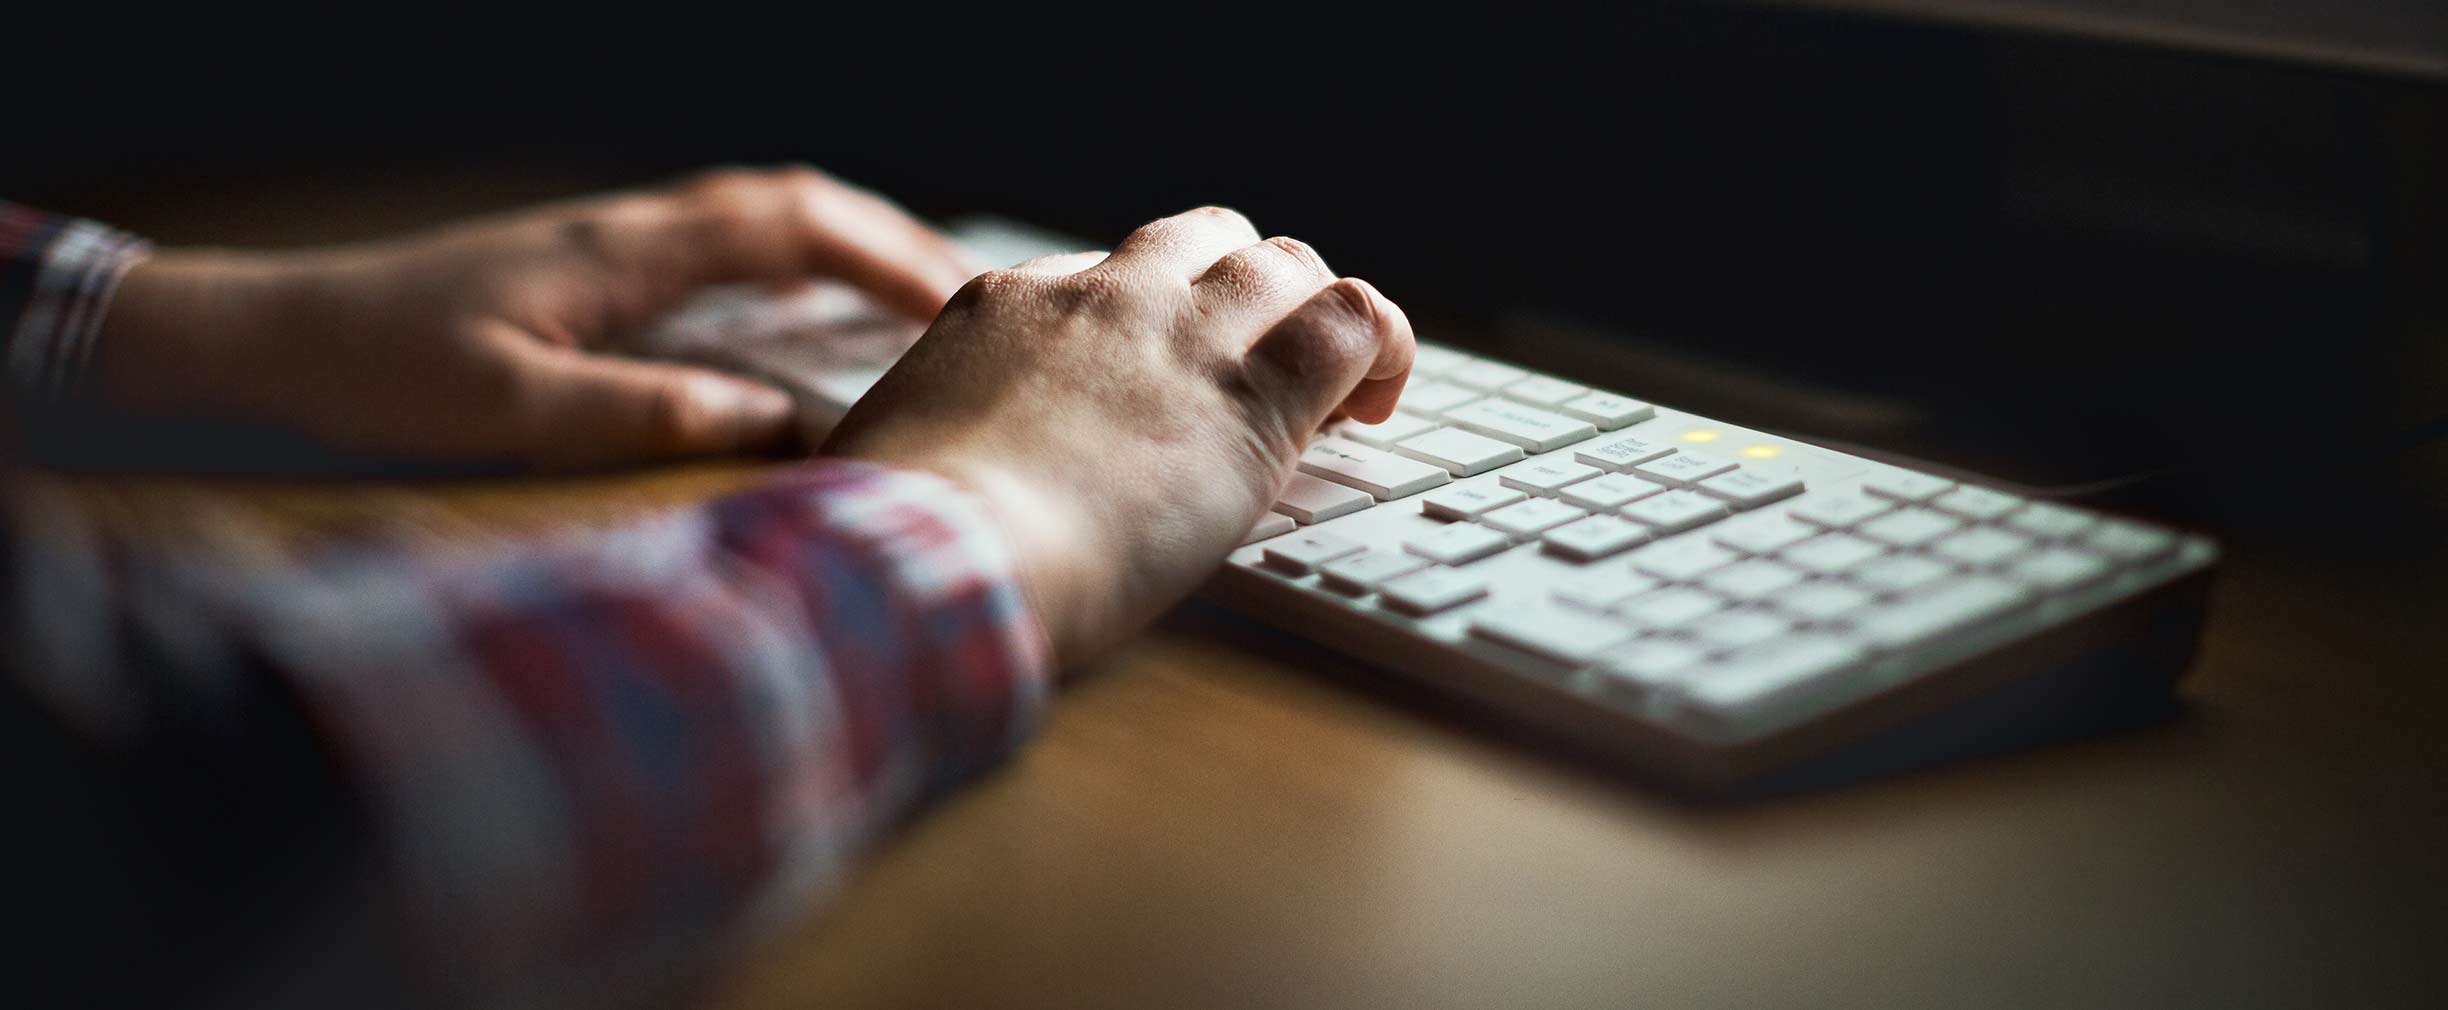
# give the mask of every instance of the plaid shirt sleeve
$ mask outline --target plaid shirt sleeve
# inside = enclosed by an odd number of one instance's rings
[[[91,221],[51,215],[0,200],[0,337],[9,391],[23,405],[49,405],[80,396],[107,301],[125,272],[149,253],[150,245],[137,238]]]
[[[488,1006],[621,1006],[670,986],[834,884],[860,846],[928,799],[993,765],[1033,730],[1046,699],[1047,646],[1014,581],[1011,558],[978,503],[940,478],[865,464],[817,461],[757,489],[612,532],[471,558],[355,552],[276,570],[143,552],[98,538],[74,513],[20,490],[7,508],[0,557],[10,697],[94,762],[130,769],[167,739],[233,747],[264,739],[265,712],[288,718],[305,745],[277,752],[346,796],[386,953],[428,1002]],[[89,335],[110,273],[92,255],[34,251],[31,286],[14,296]],[[177,883],[207,905],[198,925],[242,919],[250,893],[215,894],[188,872]],[[162,846],[209,842],[226,829],[205,819],[148,841]],[[67,226],[13,219],[20,234],[109,245]],[[20,317],[14,331],[56,343],[62,325]],[[265,807],[254,782],[217,782]],[[262,850],[222,838],[216,850]]]

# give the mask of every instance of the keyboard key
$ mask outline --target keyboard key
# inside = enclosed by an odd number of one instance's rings
[[[1904,508],[1862,523],[1855,527],[1855,532],[1861,536],[1900,548],[1911,548],[1921,546],[1960,529],[1963,525],[1960,521],[1926,509]]]
[[[1531,376],[1504,386],[1498,393],[1511,400],[1552,410],[1589,392],[1587,387],[1544,376]]]
[[[1778,556],[1786,563],[1818,575],[1836,575],[1887,553],[1888,549],[1883,545],[1844,533],[1827,533],[1785,549]]]
[[[1676,453],[1677,449],[1660,441],[1634,436],[1619,436],[1595,445],[1575,449],[1574,457],[1577,461],[1619,473],[1630,471],[1634,466]]]
[[[2129,522],[2111,520],[2103,522],[2080,537],[2077,542],[2081,546],[2127,564],[2136,564],[2154,560],[2173,551],[2176,541],[2170,534]]]
[[[1398,399],[1398,409],[1425,418],[1438,419],[1449,409],[1480,398],[1481,394],[1474,390],[1442,382],[1408,383]]]
[[[1634,636],[1633,630],[1614,620],[1564,608],[1536,604],[1522,605],[1496,605],[1489,606],[1471,616],[1471,633],[1563,663],[1578,665],[1588,662],[1602,651],[1628,641]]]
[[[1628,398],[1601,392],[1591,392],[1564,403],[1556,408],[1560,413],[1588,422],[1601,431],[1613,431],[1655,416],[1655,409],[1649,404]]]
[[[2101,579],[2111,571],[2109,564],[2096,556],[2061,548],[2043,548],[2006,566],[2000,574],[2045,592],[2063,592],[2084,587]]]
[[[1590,438],[1596,434],[1595,428],[1588,423],[1535,408],[1496,399],[1487,399],[1465,404],[1447,412],[1446,419],[1450,423],[1476,433],[1511,443],[1531,452],[1546,452]]]
[[[1768,602],[1776,609],[1807,622],[1821,624],[1833,622],[1876,601],[1876,594],[1836,580],[1813,580],[1789,587],[1770,596]]]
[[[1243,541],[1245,545],[1289,533],[1297,527],[1296,521],[1289,517],[1281,514],[1270,512],[1260,518],[1248,533]]]
[[[1737,464],[1704,454],[1689,452],[1679,452],[1633,467],[1633,472],[1674,486],[1688,486],[1710,477],[1736,470]]]
[[[1367,492],[1380,500],[1400,498],[1450,482],[1451,475],[1442,468],[1371,448],[1329,435],[1313,440],[1298,464],[1299,471]]]
[[[1558,492],[1558,498],[1566,503],[1594,510],[1610,510],[1668,490],[1663,485],[1627,474],[1606,474],[1589,480],[1578,482]]]
[[[1931,507],[1975,522],[1993,521],[2010,513],[2024,504],[2024,499],[1985,488],[1963,485],[1942,494],[1931,500]]]
[[[1691,678],[1681,697],[1693,707],[1727,717],[1738,717],[1762,710],[1815,685],[1863,660],[1865,652],[1857,645],[1836,636],[1803,633],[1781,637],[1728,656],[1703,677]]]
[[[1797,522],[1786,516],[1771,512],[1739,516],[1712,527],[1710,538],[1719,543],[1755,555],[1772,554],[1818,534],[1817,528]]]
[[[1435,517],[1458,520],[1472,519],[1490,510],[1525,500],[1528,496],[1521,492],[1491,484],[1468,484],[1441,488],[1422,497],[1422,513]]]
[[[1425,560],[1404,554],[1379,550],[1368,550],[1360,553],[1337,558],[1319,567],[1320,580],[1329,587],[1353,594],[1370,592],[1386,580],[1416,571],[1428,565]]]
[[[1871,478],[1863,484],[1869,495],[1907,503],[1925,503],[1956,487],[1954,482],[1918,473],[1900,472]]]
[[[1967,567],[1980,568],[1993,567],[2031,548],[2033,543],[2020,535],[1989,527],[1973,527],[1939,540],[1930,545],[1930,553]]]
[[[1411,371],[1412,378],[1421,378],[1438,376],[1471,360],[1469,357],[1451,349],[1423,343],[1416,345]]]
[[[1397,442],[1430,431],[1438,426],[1435,422],[1418,416],[1397,412],[1381,423],[1369,424],[1347,419],[1334,428],[1336,434],[1371,447],[1391,451]]]
[[[1317,523],[1366,508],[1374,504],[1374,498],[1367,493],[1346,487],[1303,473],[1295,472],[1290,477],[1273,506],[1274,511],[1287,515],[1304,524]]]
[[[1804,483],[1798,474],[1753,468],[1746,468],[1700,480],[1696,486],[1701,491],[1726,500],[1736,509],[1751,509],[1799,494],[1804,490]]]
[[[1707,651],[1698,645],[1670,638],[1649,637],[1632,640],[1608,650],[1598,657],[1598,669],[1637,688],[1652,690],[1675,679],[1677,675],[1691,671],[1707,657]]]
[[[1396,610],[1422,616],[1439,612],[1487,595],[1488,587],[1485,578],[1477,573],[1453,568],[1432,567],[1386,580],[1378,586],[1383,601]]]
[[[1723,600],[1705,592],[1687,587],[1668,587],[1637,596],[1615,607],[1615,613],[1642,626],[1662,630],[1671,629],[1698,618],[1723,610],[1727,606]]]
[[[1561,602],[1595,611],[1610,609],[1634,596],[1659,588],[1663,584],[1653,577],[1639,573],[1622,564],[1610,564],[1587,569],[1563,580],[1554,591],[1553,596]]]
[[[1500,482],[1515,489],[1553,498],[1567,485],[1597,476],[1602,472],[1596,467],[1566,461],[1550,459],[1531,462],[1508,468],[1498,475]]]
[[[1741,559],[1741,554],[1698,537],[1677,537],[1641,548],[1630,560],[1636,569],[1669,581],[1690,581],[1709,571]]]
[[[1493,361],[1481,359],[1466,362],[1449,370],[1444,377],[1445,381],[1457,385],[1485,391],[1492,391],[1508,385],[1525,377],[1527,373],[1520,368]]]
[[[1306,574],[1323,563],[1364,550],[1363,545],[1344,537],[1317,531],[1306,531],[1293,535],[1276,537],[1263,547],[1263,559],[1271,566],[1298,574]]]
[[[1734,563],[1707,573],[1699,582],[1705,588],[1739,602],[1759,601],[1778,591],[1804,581],[1803,572],[1765,559],[1754,559]]]
[[[1685,490],[1672,490],[1637,501],[1620,509],[1621,514],[1651,526],[1662,534],[1692,529],[1728,515],[1725,504],[1698,493]]]
[[[1501,532],[1473,524],[1457,522],[1406,540],[1403,545],[1405,551],[1447,565],[1460,565],[1501,552],[1511,545],[1511,540]]]
[[[1399,442],[1394,450],[1405,456],[1441,467],[1455,476],[1471,476],[1523,459],[1525,453],[1516,446],[1453,428],[1440,428]]]
[[[1953,574],[1952,566],[1919,555],[1895,554],[1874,559],[1857,566],[1845,573],[1847,578],[1861,585],[1886,594],[1905,593],[1931,585]]]
[[[1850,492],[1832,492],[1822,491],[1811,495],[1789,509],[1789,514],[1798,520],[1833,529],[1845,529],[1885,512],[1893,507],[1889,502]]]
[[[1541,537],[1542,545],[1547,552],[1578,560],[1596,560],[1616,554],[1648,541],[1652,535],[1647,527],[1608,515],[1594,515],[1547,530]]]
[[[2009,515],[2005,520],[2005,525],[2018,531],[2045,541],[2060,541],[2078,536],[2098,521],[2095,517],[2073,508],[2049,503],[2035,502]]]
[[[1483,514],[1478,521],[1520,539],[1526,539],[1553,527],[1575,520],[1587,514],[1583,510],[1548,499],[1532,498],[1522,502],[1493,510]]]
[[[1998,616],[2015,608],[2029,598],[2029,591],[2011,582],[1989,576],[1969,576],[1932,585],[1919,594],[1862,612],[1853,624],[1858,632],[1880,647],[1895,648],[1913,644],[1947,631]]]
[[[1710,646],[1724,650],[1736,649],[1760,643],[1792,631],[1793,624],[1783,617],[1758,609],[1731,609],[1695,619],[1683,626],[1682,630]]]

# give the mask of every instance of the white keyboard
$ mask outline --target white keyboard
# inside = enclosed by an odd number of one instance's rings
[[[1726,789],[1835,755],[2019,682],[2077,669],[2094,684],[2154,684],[2161,695],[2187,659],[2190,623],[2217,550],[2206,539],[1941,477],[1718,421],[1423,341],[1397,415],[1382,424],[1337,423],[1310,444],[1284,493],[1210,587],[1231,606],[1499,709],[1507,717],[1625,757],[1657,777],[1706,790]],[[814,358],[806,344],[753,340],[704,359],[786,380],[827,425],[865,390],[916,333],[871,322]],[[849,317],[840,293],[783,299],[738,296],[701,303],[667,327],[657,351],[687,357],[714,329],[749,327],[769,336]],[[999,222],[954,230],[996,263],[1072,247]],[[2175,613],[2182,650],[2127,648],[2170,626]]]

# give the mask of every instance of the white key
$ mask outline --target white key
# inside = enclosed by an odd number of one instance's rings
[[[1833,529],[1843,529],[1888,511],[1894,506],[1885,501],[1854,493],[1821,491],[1811,495],[1789,509],[1789,514],[1802,521]]]
[[[1686,451],[1663,457],[1634,467],[1633,472],[1674,486],[1689,486],[1707,478],[1735,470],[1738,465],[1709,455]]]
[[[1690,671],[1707,657],[1706,650],[1693,644],[1669,638],[1650,637],[1630,641],[1607,651],[1598,658],[1598,669],[1637,688],[1651,691],[1676,679],[1677,675]]]
[[[1629,521],[1606,515],[1594,515],[1547,530],[1540,538],[1546,552],[1584,561],[1601,559],[1616,554],[1645,542],[1652,536],[1648,528]]]
[[[1273,511],[1287,515],[1304,524],[1312,524],[1361,510],[1375,504],[1370,494],[1340,485],[1303,473],[1293,473],[1273,505]]]
[[[1438,466],[1457,476],[1470,476],[1523,459],[1525,453],[1516,446],[1453,428],[1440,428],[1407,439],[1395,445],[1395,451],[1405,456]]]
[[[2025,534],[2047,541],[2067,540],[2080,534],[2098,521],[2095,517],[2074,508],[2036,501],[2009,515],[2005,520],[2005,525]]]
[[[1304,531],[1294,535],[1277,537],[1266,544],[1263,550],[1263,559],[1271,566],[1299,574],[1306,574],[1325,562],[1364,550],[1362,544],[1337,535],[1315,531]]]
[[[1383,581],[1379,586],[1380,595],[1388,605],[1398,610],[1418,615],[1432,614],[1487,595],[1488,589],[1485,578],[1476,573],[1453,568],[1432,567]]]
[[[1668,490],[1663,485],[1627,474],[1607,474],[1592,479],[1576,483],[1559,491],[1558,498],[1567,503],[1594,510],[1610,510]]]
[[[1949,630],[1982,621],[2010,611],[2029,598],[2029,591],[2011,582],[1987,576],[1969,576],[1933,585],[1917,595],[1863,612],[1854,622],[1856,630],[1878,645],[1891,648],[1912,644]]]
[[[1522,502],[1490,511],[1480,516],[1479,521],[1519,539],[1526,539],[1546,530],[1587,515],[1583,510],[1548,499],[1532,498]]]
[[[1758,601],[1804,580],[1804,574],[1797,570],[1765,559],[1755,559],[1731,564],[1708,573],[1699,580],[1702,586],[1739,602]]]
[[[1676,453],[1675,447],[1656,440],[1627,435],[1613,438],[1574,450],[1574,457],[1577,461],[1619,473],[1630,471],[1634,466]]]
[[[1718,612],[1695,620],[1683,626],[1683,630],[1709,645],[1721,649],[1737,649],[1762,642],[1794,630],[1792,623],[1783,617],[1758,609],[1735,609]]]
[[[1470,523],[1455,523],[1409,538],[1403,543],[1404,551],[1447,565],[1459,565],[1501,552],[1512,544],[1510,539],[1500,532]]]
[[[1557,409],[1563,414],[1589,422],[1601,431],[1613,431],[1653,417],[1656,413],[1652,405],[1643,402],[1603,392],[1591,392],[1561,404]]]
[[[1817,528],[1797,522],[1782,514],[1771,512],[1739,516],[1713,527],[1709,535],[1716,542],[1753,554],[1762,555],[1774,553],[1814,536],[1819,532]]]
[[[1930,501],[1931,507],[1975,522],[1993,521],[2010,513],[2024,504],[2024,499],[1985,488],[1965,485],[1941,494]]]
[[[2047,592],[2063,592],[2083,587],[2099,580],[2110,571],[2109,565],[2098,557],[2072,550],[2060,548],[2043,548],[2006,566],[2000,574]]]
[[[2172,551],[2176,540],[2169,534],[2133,523],[2111,520],[2103,522],[2079,538],[2078,545],[2129,565],[2153,560]]]
[[[1552,595],[1561,602],[1591,610],[1606,610],[1635,596],[1662,586],[1658,579],[1637,572],[1623,564],[1610,564],[1591,568],[1568,577],[1558,585]]]
[[[1499,603],[1472,614],[1471,633],[1564,663],[1578,665],[1589,661],[1602,651],[1632,639],[1634,631],[1615,620],[1557,607],[1541,605],[1506,605]]]
[[[1597,430],[1589,423],[1543,410],[1498,399],[1487,399],[1465,404],[1447,411],[1445,417],[1448,422],[1471,431],[1517,445],[1530,452],[1546,452],[1593,437]]]
[[[1871,478],[1864,483],[1865,490],[1871,495],[1902,502],[1915,503],[1926,502],[1956,487],[1954,482],[1923,474],[1901,472]]]
[[[1279,536],[1293,531],[1298,525],[1291,517],[1271,512],[1260,518],[1248,533],[1243,541],[1244,545]]]
[[[1676,627],[1725,608],[1725,601],[1705,592],[1687,587],[1668,587],[1637,596],[1613,608],[1616,614],[1647,627],[1663,630]]]
[[[1636,569],[1669,581],[1689,581],[1709,571],[1741,559],[1741,554],[1698,537],[1677,537],[1644,547],[1632,556],[1631,561]]]
[[[1399,397],[1397,409],[1426,418],[1439,418],[1449,409],[1480,398],[1481,394],[1474,390],[1442,382],[1409,383]]]
[[[1531,376],[1504,386],[1498,393],[1509,399],[1543,408],[1554,409],[1587,393],[1587,387],[1544,376]]]
[[[1328,562],[1318,568],[1321,580],[1327,586],[1349,593],[1357,594],[1372,591],[1383,581],[1419,570],[1429,562],[1404,554],[1379,550],[1369,550],[1358,554],[1344,556]]]
[[[1868,588],[1890,594],[1909,592],[1935,583],[1953,574],[1951,566],[1919,555],[1895,554],[1870,560],[1846,572],[1847,578]]]
[[[1550,459],[1527,463],[1508,468],[1498,475],[1500,482],[1515,489],[1553,498],[1567,485],[1597,476],[1602,472],[1596,467],[1560,460]]]
[[[1442,374],[1471,360],[1469,357],[1451,349],[1424,343],[1416,344],[1411,371],[1412,377],[1433,377]]]
[[[1860,662],[1865,654],[1857,645],[1840,638],[1824,635],[1801,634],[1782,637],[1726,657],[1705,677],[1693,678],[1681,696],[1688,705],[1727,717],[1738,717],[1764,709]]]
[[[1799,494],[1804,490],[1804,482],[1798,474],[1755,468],[1742,469],[1701,480],[1696,485],[1699,490],[1728,501],[1737,509],[1751,509]]]
[[[1423,513],[1435,517],[1457,520],[1471,519],[1490,510],[1523,501],[1528,497],[1524,493],[1490,484],[1469,484],[1441,488],[1421,498]]]
[[[1621,514],[1656,528],[1662,534],[1692,529],[1728,515],[1725,504],[1695,492],[1684,490],[1673,490],[1637,501],[1620,509]]]
[[[1876,601],[1876,594],[1836,580],[1813,580],[1789,587],[1772,595],[1767,601],[1780,611],[1808,622],[1824,624],[1835,621]]]
[[[1818,575],[1836,575],[1886,553],[1888,549],[1883,545],[1844,533],[1828,533],[1785,549],[1778,556],[1786,563]]]
[[[1897,547],[1910,548],[1926,544],[1961,528],[1963,524],[1958,520],[1926,509],[1903,508],[1857,525],[1853,531],[1861,536]]]
[[[1381,500],[1401,498],[1451,481],[1451,475],[1442,468],[1371,448],[1346,440],[1329,436],[1313,440],[1298,463],[1299,471],[1367,492]]]
[[[1930,544],[1930,553],[1964,566],[1976,568],[1993,567],[2031,548],[2033,543],[2020,535],[1989,527],[1973,527]]]
[[[1335,434],[1378,449],[1391,450],[1396,442],[1427,432],[1437,427],[1435,422],[1418,416],[1397,412],[1381,423],[1369,424],[1353,420],[1345,420],[1335,427]]]
[[[1449,370],[1444,377],[1445,381],[1458,385],[1485,391],[1493,391],[1519,380],[1528,374],[1520,368],[1493,361],[1480,359],[1466,362]]]

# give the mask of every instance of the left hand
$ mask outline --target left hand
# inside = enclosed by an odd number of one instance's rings
[[[668,189],[581,200],[471,223],[397,242],[295,253],[170,250],[137,265],[120,284],[98,342],[93,386],[105,406],[157,416],[235,420],[290,429],[339,450],[432,460],[501,460],[548,468],[573,468],[754,449],[771,445],[789,432],[793,403],[774,388],[699,368],[589,354],[613,337],[646,327],[704,286],[745,282],[784,285],[814,277],[837,277],[915,319],[929,319],[976,270],[951,243],[885,200],[807,168],[719,171]]]

